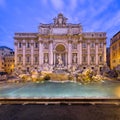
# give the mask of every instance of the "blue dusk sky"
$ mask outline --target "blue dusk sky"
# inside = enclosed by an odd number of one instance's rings
[[[57,16],[58,13],[63,13],[66,18],[67,16],[69,24],[70,23],[81,23],[84,32],[106,32],[107,34],[107,46],[111,45],[110,44],[110,38],[120,30],[120,0],[0,0],[0,46],[7,46],[13,49],[14,49],[14,41],[13,37],[15,32],[38,32],[38,27],[39,23],[51,23],[53,22],[53,18]]]

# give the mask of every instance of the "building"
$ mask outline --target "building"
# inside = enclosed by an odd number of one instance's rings
[[[112,38],[110,42],[110,68],[112,69],[118,66],[119,64],[120,66],[120,30],[119,32],[115,34]]]
[[[10,73],[10,71],[12,72],[13,71],[14,67],[14,53],[12,49],[5,46],[0,46],[0,72],[3,71],[9,73]],[[12,66],[12,67],[11,68],[11,66]],[[11,70],[11,69],[12,69],[12,70]]]
[[[106,54],[106,62],[108,67],[110,68],[110,47],[107,47]]]
[[[10,52],[10,54],[4,56],[4,68],[5,72],[10,73],[12,73],[14,70],[14,61],[15,63],[14,56],[14,52],[12,52],[14,51]]]
[[[57,17],[53,18],[54,22],[50,24],[40,24],[38,28],[38,32],[36,33],[15,33],[14,37],[15,45],[15,68],[21,70],[26,70],[28,71],[32,69],[45,70],[66,69],[70,70],[72,68],[81,70],[85,69],[89,67],[97,71],[102,70],[102,68],[106,63],[106,33],[104,32],[83,32],[83,29],[81,24],[77,24],[67,23],[67,18],[63,16],[64,15],[60,13]]]

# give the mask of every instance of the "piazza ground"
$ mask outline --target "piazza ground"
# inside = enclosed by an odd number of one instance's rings
[[[120,105],[114,105],[116,104],[109,105],[111,104],[97,105],[84,104],[76,105],[37,105],[33,104],[25,105],[17,105],[13,104],[15,105],[1,105],[0,108],[0,120],[89,120],[120,120]]]

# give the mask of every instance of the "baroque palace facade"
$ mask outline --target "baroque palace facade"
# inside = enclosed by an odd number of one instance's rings
[[[110,42],[111,42],[110,47],[110,68],[112,69],[117,67],[120,66],[120,31],[116,33],[112,38]]]
[[[44,71],[48,71],[48,70],[52,71],[56,69],[63,69],[68,70],[74,66],[74,69],[83,71],[82,70],[87,68],[89,67],[97,71],[102,70],[102,69],[106,63],[106,33],[104,32],[84,32],[83,33],[81,24],[77,24],[67,23],[67,18],[63,16],[64,15],[60,13],[58,16],[53,19],[55,23],[47,24],[40,24],[38,28],[38,33],[15,33],[14,39],[15,45],[15,68],[21,70],[26,70],[28,71],[34,68],[40,71],[42,70]]]

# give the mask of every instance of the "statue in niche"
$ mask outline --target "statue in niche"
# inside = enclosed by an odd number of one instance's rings
[[[75,54],[73,57],[73,63],[77,63],[77,56]]]
[[[48,63],[48,58],[47,54],[45,54],[45,58],[44,59],[45,63]]]
[[[62,65],[63,63],[61,54],[59,54],[57,58],[58,61],[58,65]]]
[[[48,49],[48,44],[46,42],[44,45],[44,49]]]

